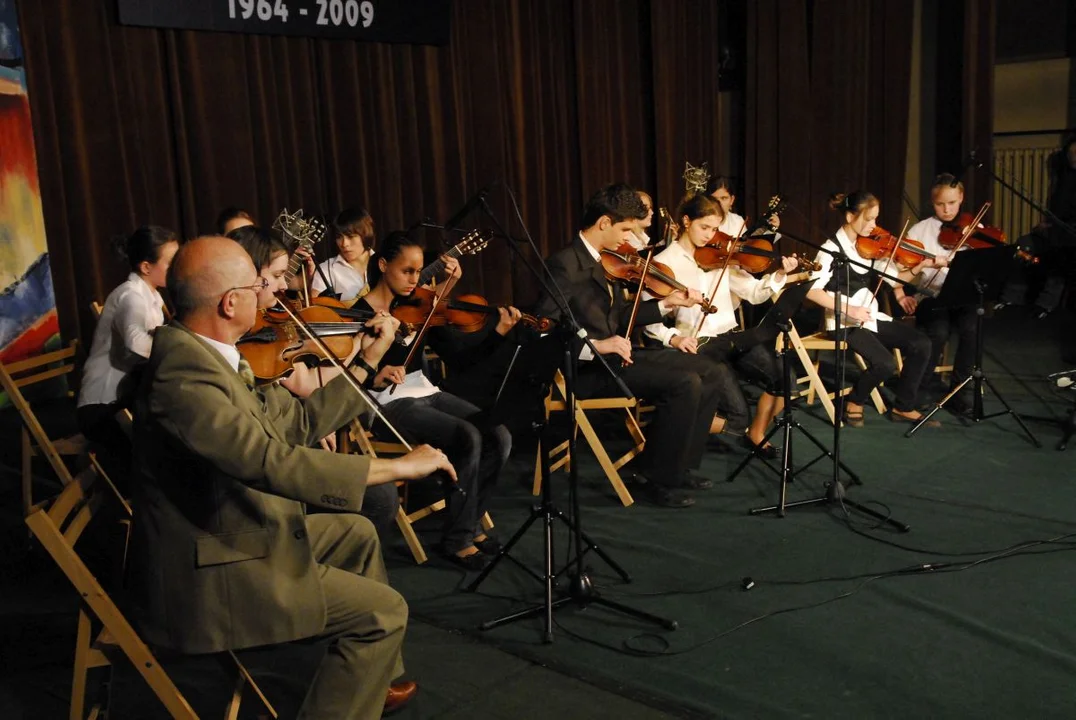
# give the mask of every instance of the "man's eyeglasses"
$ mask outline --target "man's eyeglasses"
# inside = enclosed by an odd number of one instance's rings
[[[230,287],[220,295],[226,295],[234,290],[252,290],[256,293],[260,291],[264,291],[269,285],[269,281],[264,278],[258,278],[258,281],[252,285],[239,285],[235,287]]]
[[[269,286],[269,280],[261,276],[255,284],[247,286],[238,286],[227,289],[221,296],[222,298],[230,292],[234,290],[238,290],[242,289],[251,290],[257,293],[258,292],[265,289]]]

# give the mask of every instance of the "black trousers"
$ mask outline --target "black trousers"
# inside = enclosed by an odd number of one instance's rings
[[[646,447],[639,459],[640,469],[652,482],[673,486],[678,485],[689,470],[699,467],[709,434],[710,425],[717,410],[720,388],[733,377],[729,368],[701,357],[666,348],[634,348],[632,354],[633,364],[620,370],[620,376],[633,394],[655,404],[655,417],[648,427]],[[576,390],[580,398],[619,395],[619,390],[614,382],[596,361],[579,362],[580,371]]]
[[[731,366],[737,372],[719,374],[719,407],[727,422],[725,432],[734,435],[744,435],[750,423],[751,414],[747,399],[737,378],[737,374],[772,394],[779,394],[782,381],[776,358],[776,338],[780,331],[775,327],[766,327],[708,338],[698,349],[698,355],[716,363]]]
[[[102,467],[119,490],[126,496],[130,491],[130,479],[132,464],[132,448],[131,439],[117,421],[116,416],[124,407],[117,402],[108,404],[94,404],[77,407],[76,418],[80,431],[85,437],[96,445],[96,454]]]
[[[928,372],[933,369],[929,365],[938,365],[946,342],[953,333],[957,336],[957,343],[954,361],[954,379],[962,380],[971,374],[975,359],[975,350],[977,319],[976,308],[969,306],[953,308],[935,307],[934,300],[926,299],[919,306],[915,314],[917,327],[924,331],[930,339],[932,345],[930,361],[928,365]]]
[[[932,343],[925,333],[909,325],[897,322],[879,321],[877,333],[860,327],[847,331],[847,346],[863,357],[868,369],[862,373],[851,393],[847,397],[850,402],[861,405],[866,402],[872,390],[884,381],[896,374],[896,362],[891,350],[900,349],[903,355],[904,367],[895,389],[895,408],[903,413],[916,409],[916,398],[930,361]]]
[[[481,421],[479,408],[445,391],[421,398],[403,398],[386,404],[381,408],[385,416],[412,443],[427,443],[445,452],[456,470],[460,489],[466,493],[449,492],[446,497],[443,544],[446,551],[455,552],[471,547],[475,536],[481,533],[480,519],[486,511],[501,470],[507,461],[511,450],[512,437],[502,425],[488,427]]]

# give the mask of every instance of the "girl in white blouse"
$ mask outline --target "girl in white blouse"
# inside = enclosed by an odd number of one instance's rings
[[[336,293],[339,300],[348,304],[368,292],[367,270],[374,243],[374,223],[370,214],[364,207],[354,206],[341,211],[331,225],[338,254],[319,264],[311,283],[311,290],[315,296],[328,292]]]
[[[814,285],[807,298],[826,310],[826,330],[834,330],[835,291],[839,282],[843,306],[842,331],[849,348],[863,358],[867,366],[846,398],[843,407],[843,420],[850,425],[857,428],[864,424],[863,405],[873,389],[896,373],[896,363],[892,352],[896,347],[902,351],[904,362],[895,390],[895,401],[888,415],[893,421],[916,422],[922,417],[916,406],[918,393],[927,370],[931,352],[931,342],[924,333],[879,311],[876,293],[880,278],[873,270],[881,271],[886,264],[885,259],[871,261],[862,257],[856,249],[856,239],[862,235],[869,235],[876,227],[881,204],[874,195],[864,190],[848,194],[836,194],[830,198],[830,207],[837,211],[843,221],[841,228],[821,246],[825,251],[842,252],[859,264],[848,263],[840,278],[832,272],[832,252],[820,252],[816,259],[822,269],[813,275]],[[900,271],[899,278],[909,281],[925,269],[936,266],[933,260],[927,259],[909,271]],[[889,274],[898,275],[891,266]],[[940,424],[932,420],[931,425]]]
[[[797,266],[795,258],[781,258],[782,268],[758,280],[736,266],[729,266],[723,274],[720,270],[704,271],[694,261],[694,249],[708,244],[724,217],[721,205],[711,197],[700,193],[685,199],[676,212],[682,230],[678,240],[656,256],[654,260],[669,266],[679,282],[702,293],[705,298],[713,297],[717,312],[706,315],[700,330],[696,331],[703,316],[701,307],[675,308],[672,327],[661,324],[648,325],[644,330],[648,336],[683,352],[703,355],[718,363],[727,363],[746,379],[759,384],[763,389],[754,418],[749,421],[748,403],[734,376],[721,391],[721,405],[726,414],[724,432],[743,435],[745,446],[754,447],[762,441],[770,423],[782,407],[778,395],[781,381],[775,354],[777,328],[732,333],[737,324],[735,311],[741,299],[757,305],[769,299],[784,286],[786,273]],[[763,450],[766,455],[775,456],[777,452],[768,444]]]
[[[179,246],[178,237],[170,230],[155,226],[142,226],[127,237],[113,239],[114,248],[128,261],[131,271],[127,280],[109,294],[97,323],[89,355],[84,366],[77,410],[77,420],[83,436],[104,446],[105,450],[116,456],[116,462],[111,469],[116,475],[125,472],[124,458],[129,460],[129,441],[115,417],[134,391],[133,370],[148,359],[152,346],[152,336],[155,329],[165,322],[163,300],[157,289],[165,286],[168,268]]]

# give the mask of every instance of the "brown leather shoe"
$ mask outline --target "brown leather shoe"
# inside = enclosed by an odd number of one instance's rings
[[[388,690],[383,711],[383,715],[388,715],[397,712],[410,702],[417,693],[418,689],[418,684],[414,681],[399,682],[401,683],[392,684]]]

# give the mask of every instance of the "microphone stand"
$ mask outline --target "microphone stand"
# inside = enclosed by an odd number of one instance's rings
[[[832,459],[832,478],[826,485],[826,491],[823,496],[789,503],[785,503],[784,486],[789,473],[786,466],[783,476],[781,500],[778,505],[752,510],[752,514],[775,512],[782,518],[785,510],[819,504],[828,505],[840,504],[846,514],[849,508],[887,524],[902,532],[909,532],[909,526],[847,497],[845,488],[840,479],[841,468],[849,474],[852,484],[863,485],[863,481],[840,460],[841,414],[835,411],[833,421],[833,447],[830,455]],[[872,265],[853,260],[842,250],[835,237],[830,238],[836,246],[834,250],[785,232],[786,237],[831,255],[831,270],[837,280],[834,286],[834,335],[836,344],[836,393],[842,392],[845,381],[847,346],[842,350],[841,325],[844,312],[842,308],[841,273],[846,272],[848,265],[855,265],[873,271]],[[883,279],[887,278],[902,282],[899,278],[880,272],[875,271]],[[786,386],[789,378],[786,368]]]
[[[541,502],[533,507],[530,515],[494,559],[465,590],[474,592],[506,557],[544,584],[544,600],[541,604],[482,623],[479,629],[486,630],[540,614],[544,616],[544,643],[553,642],[553,611],[569,604],[581,609],[594,604],[675,631],[678,623],[600,596],[583,565],[583,556],[592,549],[627,583],[632,577],[582,530],[578,494],[576,398],[575,388],[580,339],[590,349],[595,359],[615,381],[625,397],[634,398],[633,394],[595,347],[572,313],[567,300],[523,224],[526,239],[542,270],[536,269],[523,254],[483,197],[478,200],[485,213],[503,237],[513,240],[507,245],[535,278],[560,311],[558,325],[566,337],[561,363],[565,382],[565,400],[570,423],[568,436],[570,508],[571,517],[567,516],[553,504],[548,455],[549,446],[548,425],[544,417],[533,424],[539,435],[538,450],[543,489]],[[538,574],[509,554],[533,523],[540,518],[544,529],[544,575]],[[554,572],[553,518],[561,519],[572,534],[575,549],[573,559],[563,568]],[[561,590],[562,596],[554,600],[557,580],[566,570],[571,578],[567,591]]]

